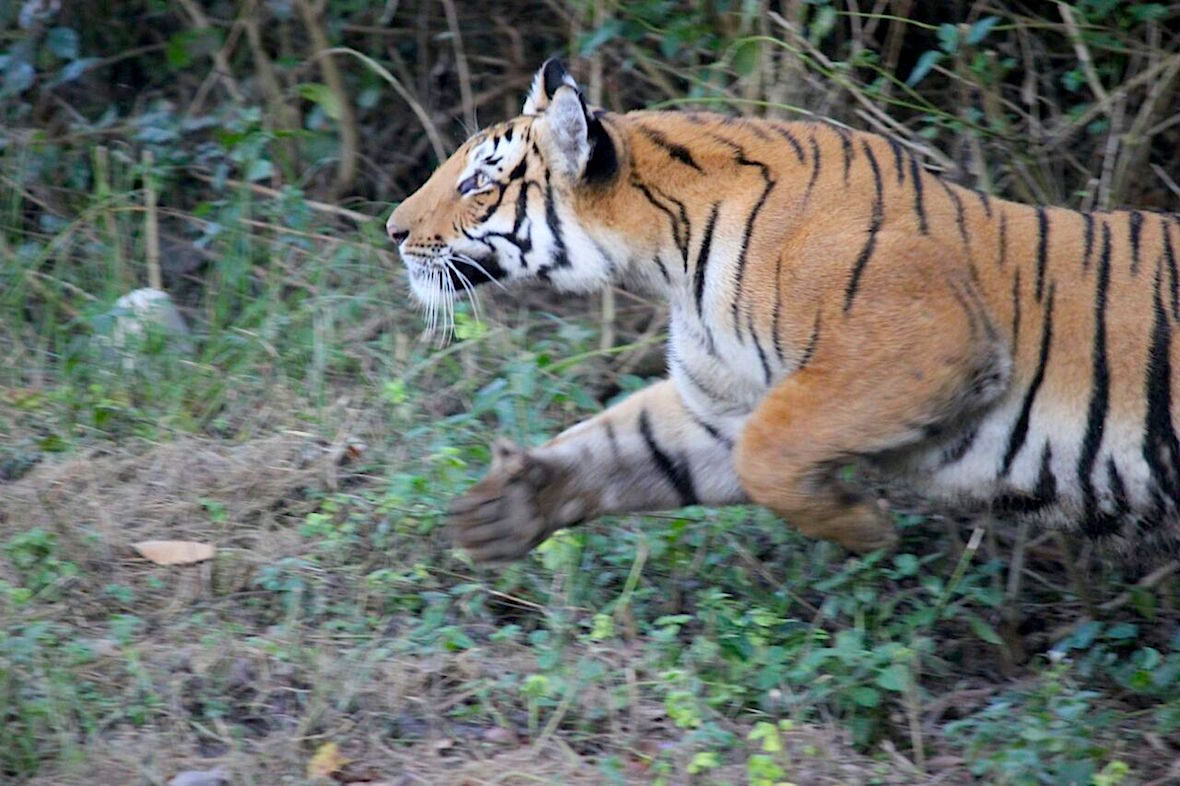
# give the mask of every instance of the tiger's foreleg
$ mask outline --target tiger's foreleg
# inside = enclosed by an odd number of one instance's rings
[[[456,542],[482,562],[520,558],[557,529],[610,513],[664,510],[692,504],[719,505],[741,503],[747,500],[733,468],[731,443],[689,413],[671,381],[665,380],[646,388],[596,416],[569,429],[546,444],[526,450],[504,439],[495,443],[489,474],[450,506],[450,522]]]

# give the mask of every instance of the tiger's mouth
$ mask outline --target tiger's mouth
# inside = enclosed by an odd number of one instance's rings
[[[406,253],[402,255],[403,261],[410,273],[412,279],[437,281],[441,277],[445,277],[454,291],[470,290],[485,284],[502,281],[508,274],[492,255],[476,257],[466,254],[451,252],[431,255],[421,255]]]

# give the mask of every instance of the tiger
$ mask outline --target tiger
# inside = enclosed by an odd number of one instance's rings
[[[414,297],[429,309],[449,308],[457,291],[495,282],[584,294],[615,286],[668,301],[667,376],[534,448],[496,440],[486,477],[452,502],[448,515],[453,539],[477,561],[500,562],[521,558],[557,530],[606,515],[750,503],[768,508],[802,533],[862,553],[896,546],[894,515],[847,468],[868,465],[908,483],[931,502],[1054,527],[1130,552],[1175,553],[1180,542],[1180,442],[1176,427],[1180,285],[1176,257],[1180,217],[1150,210],[1080,211],[1022,204],[958,185],[927,169],[903,142],[825,120],[783,121],[687,111],[611,112],[588,104],[579,85],[558,59],[549,59],[536,73],[520,116],[478,131],[390,214],[386,231],[401,253]]]

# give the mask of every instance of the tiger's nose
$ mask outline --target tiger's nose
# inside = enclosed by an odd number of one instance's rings
[[[391,215],[386,224],[387,234],[394,243],[400,245],[409,235],[409,230],[402,227],[394,221],[394,215]]]

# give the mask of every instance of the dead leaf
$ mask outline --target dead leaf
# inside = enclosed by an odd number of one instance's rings
[[[313,756],[309,761],[307,767],[308,778],[330,778],[348,762],[341,754],[337,743],[329,741],[320,745]]]
[[[230,777],[228,771],[219,767],[212,770],[200,771],[184,771],[179,773],[168,782],[168,786],[223,786],[229,782]]]
[[[519,744],[519,739],[516,732],[510,729],[500,726],[495,726],[487,728],[483,733],[482,737],[484,741],[500,744]]]
[[[191,564],[210,559],[215,555],[215,548],[211,545],[197,542],[172,540],[154,540],[135,542],[131,545],[141,556],[158,565],[178,565]]]

